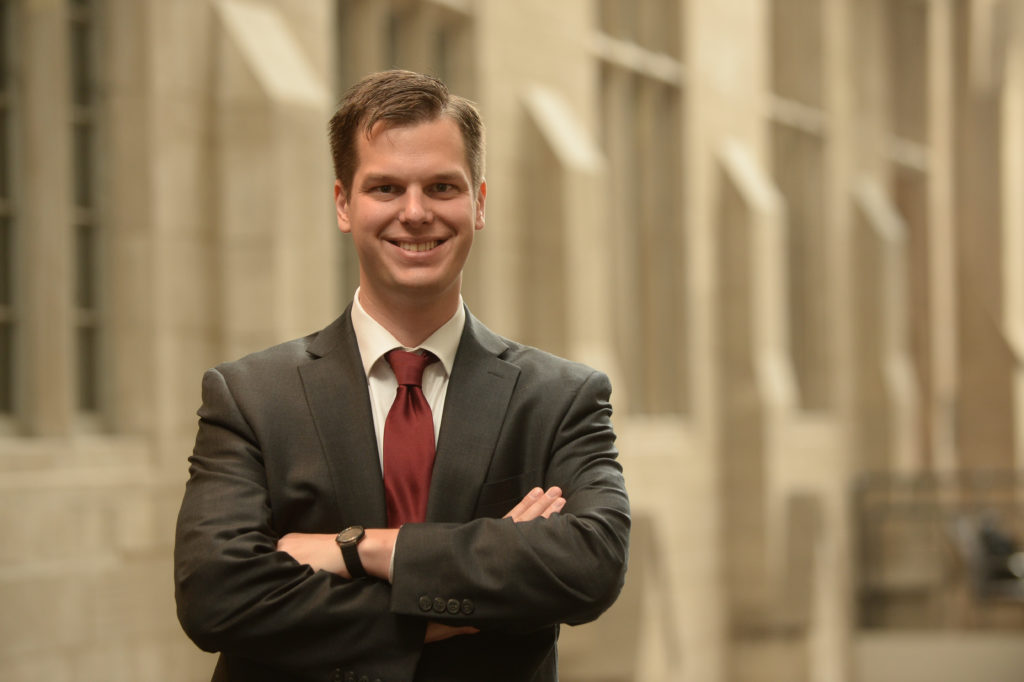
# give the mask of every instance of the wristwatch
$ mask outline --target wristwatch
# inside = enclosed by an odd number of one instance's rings
[[[342,530],[336,537],[336,541],[339,546],[347,569],[352,578],[360,578],[368,575],[363,566],[358,553],[358,544],[365,538],[365,529],[361,526],[355,525]]]

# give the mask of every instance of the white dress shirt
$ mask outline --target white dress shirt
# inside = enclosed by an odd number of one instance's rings
[[[360,305],[358,288],[352,304],[351,318],[362,362],[368,381],[372,415],[381,465],[383,470],[383,438],[385,422],[397,392],[397,380],[384,355],[397,347],[407,351],[427,350],[439,359],[425,368],[422,381],[422,391],[430,407],[433,418],[435,445],[437,441],[449,379],[465,323],[466,315],[461,296],[455,314],[416,348],[405,347],[386,329],[370,316]]]

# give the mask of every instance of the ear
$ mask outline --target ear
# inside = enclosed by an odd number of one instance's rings
[[[336,180],[334,186],[334,196],[336,208],[338,226],[342,233],[349,233],[351,230],[351,226],[348,213],[349,207],[348,197],[343,188],[340,180]]]
[[[476,198],[476,204],[475,229],[480,230],[484,228],[485,222],[485,203],[487,191],[486,181],[482,179]]]

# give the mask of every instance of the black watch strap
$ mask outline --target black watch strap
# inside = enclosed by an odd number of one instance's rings
[[[358,578],[367,577],[368,575],[363,566],[358,553],[358,545],[365,536],[365,531],[363,527],[359,526],[350,526],[339,533],[336,537],[336,541],[340,548],[345,565],[348,572],[352,578]]]

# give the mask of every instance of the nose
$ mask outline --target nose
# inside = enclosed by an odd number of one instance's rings
[[[411,224],[415,224],[429,222],[432,218],[432,213],[429,206],[429,200],[420,189],[411,187],[404,194],[404,198],[405,202],[399,215],[399,220],[404,223]]]

